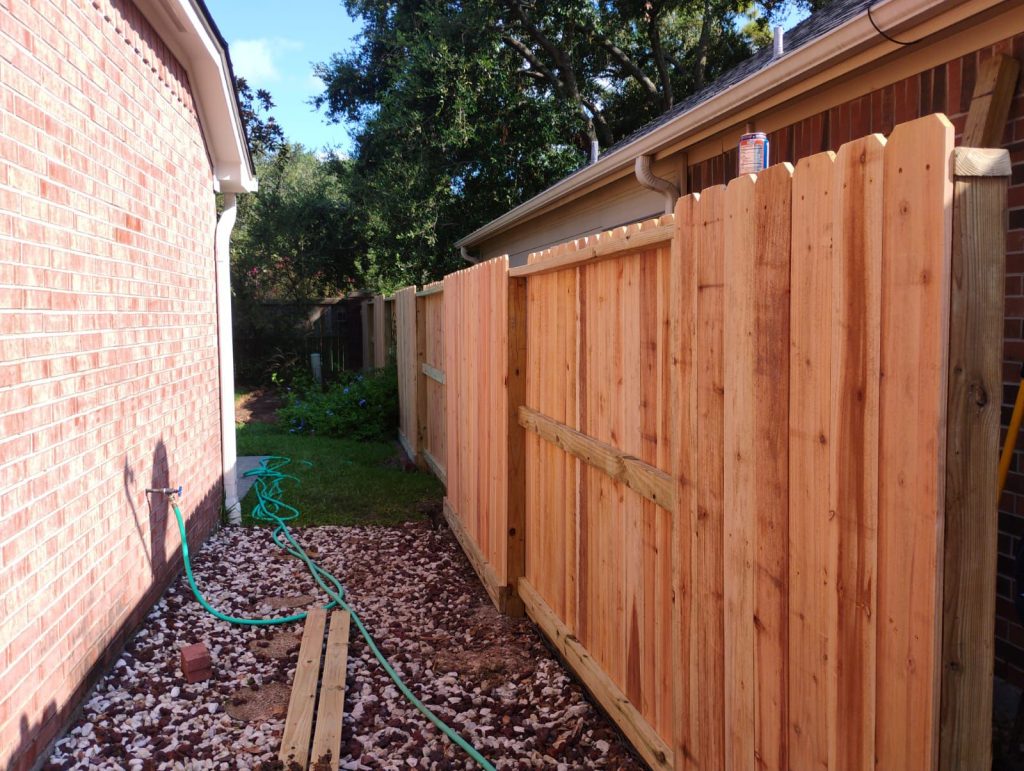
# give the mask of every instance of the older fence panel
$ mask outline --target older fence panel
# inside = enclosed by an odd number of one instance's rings
[[[396,292],[394,296],[394,304],[396,335],[395,345],[400,411],[399,440],[409,457],[414,460],[418,458],[420,447],[418,434],[417,389],[420,371],[417,355],[417,302],[415,286],[410,286]]]

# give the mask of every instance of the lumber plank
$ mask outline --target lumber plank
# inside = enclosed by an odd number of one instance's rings
[[[671,516],[665,518],[657,504],[643,500],[644,572],[644,596],[649,599],[645,615],[645,648],[640,661],[645,670],[645,698],[643,711],[663,739],[671,744],[674,731],[672,682],[677,666],[673,658],[673,610],[674,606],[672,540],[675,506]],[[643,318],[644,337],[641,349],[647,359],[643,371],[649,384],[644,390],[644,418],[642,426],[643,459],[658,468],[672,470],[675,406],[672,396],[672,381],[676,358],[672,343],[672,320],[675,312],[676,296],[671,284],[673,254],[670,243],[658,247],[658,259],[652,262],[641,262],[641,297],[654,296],[658,301]]]
[[[398,435],[399,443],[403,451],[411,462],[415,462],[419,455],[414,448],[412,444],[403,431],[399,428]]]
[[[750,445],[757,395],[749,363],[755,361],[754,334],[754,257],[756,238],[753,222],[756,206],[753,175],[743,175],[731,181],[726,189],[724,261],[725,289],[725,309],[723,330],[725,403],[724,408],[724,588],[724,719],[726,768],[739,770],[753,768],[755,755],[755,652],[754,629],[755,588],[754,571],[756,540],[755,522],[756,502],[753,492],[756,486],[755,461]]]
[[[309,610],[305,621],[295,677],[293,683],[279,758],[287,767],[289,763],[296,763],[304,770],[308,765],[312,727],[327,613],[323,608]]]
[[[788,495],[789,282],[792,166],[780,163],[753,177],[739,177],[728,185],[726,216],[726,275],[728,279],[726,329],[726,512],[729,561],[725,573],[742,572],[727,582],[727,603],[731,597],[735,612],[727,605],[727,624],[733,628],[730,662],[736,675],[725,677],[736,721],[727,731],[727,750],[731,743],[734,753],[730,765],[746,768],[756,759],[770,769],[787,766]]]
[[[882,248],[884,137],[873,135],[841,146],[836,162],[834,246],[832,293],[832,414],[829,453],[829,506],[832,535],[830,558],[834,568],[830,583],[831,599],[827,609],[829,638],[827,679],[830,765],[861,769],[874,767],[877,610],[877,536],[879,395],[880,299]]]
[[[641,314],[644,307],[655,306],[655,296],[640,297],[640,262],[656,265],[656,252],[646,250],[625,255],[608,265],[619,267],[618,291],[614,293],[618,331],[617,340],[619,376],[610,382],[615,419],[611,427],[613,437],[619,437],[617,444],[630,456],[647,466],[642,459],[641,404],[644,400]],[[616,559],[622,567],[623,580],[616,589],[622,598],[624,614],[616,626],[621,636],[617,652],[623,678],[624,692],[645,717],[650,714],[646,711],[640,660],[648,599],[644,594],[643,572],[646,556],[653,562],[654,554],[646,555],[643,549],[643,501],[632,495],[623,495],[620,536],[617,540],[618,552]],[[667,486],[674,498],[674,486],[666,473]]]
[[[1005,176],[959,176],[954,182],[947,418],[943,608],[942,677],[939,766],[942,770],[991,768],[991,732],[995,597],[998,531],[997,484],[1001,381],[1001,350],[1006,240],[1007,166]]]
[[[749,362],[757,400],[753,407],[754,419],[751,443],[756,460],[755,483],[752,499],[756,506],[755,614],[756,732],[755,757],[768,768],[787,768],[788,684],[788,487],[788,456],[789,326],[792,165],[780,164],[760,173],[754,190],[757,215],[755,237],[753,302],[755,311],[754,335],[755,359]]]
[[[364,370],[371,370],[373,367],[373,354],[372,350],[373,342],[373,332],[372,325],[373,321],[372,304],[372,300],[365,300],[360,305],[362,368]]]
[[[691,534],[695,594],[694,615],[703,621],[692,626],[691,663],[699,669],[692,699],[697,725],[696,730],[705,770],[724,766],[724,600],[723,524],[724,506],[724,381],[723,338],[725,283],[724,265],[725,185],[705,189],[701,195],[699,214],[701,229],[699,241],[697,335],[697,418],[699,425],[697,440],[697,471],[698,477],[697,520]],[[704,663],[700,659],[706,655],[713,660]]]
[[[506,278],[507,333],[505,390],[506,410],[503,419],[506,438],[506,525],[503,531],[505,538],[507,584],[514,599],[508,606],[513,615],[521,616],[524,612],[516,590],[518,579],[525,575],[526,561],[526,458],[525,433],[518,421],[518,408],[526,403],[527,330],[527,280]]]
[[[443,509],[444,515],[449,527],[469,561],[496,608],[503,613],[507,613],[510,593],[507,586],[500,584],[497,576],[479,547],[467,531],[458,514],[452,507],[449,499],[445,497]]]
[[[672,658],[677,662],[672,679],[673,701],[673,749],[676,769],[700,768],[702,755],[697,736],[698,718],[690,699],[701,669],[694,666],[691,648],[697,594],[702,588],[690,582],[694,557],[690,535],[697,522],[697,492],[698,488],[697,459],[698,424],[697,419],[697,334],[699,253],[698,244],[698,208],[700,194],[679,198],[674,211],[677,231],[673,238],[669,286],[676,297],[671,318],[670,347],[676,353],[671,378],[671,396],[676,408],[673,425],[671,468],[675,475],[675,505],[671,519],[672,587],[676,599],[672,609]]]
[[[443,293],[444,291],[444,286],[443,281],[438,281],[423,287],[425,288],[416,292],[416,297],[427,297]]]
[[[415,361],[414,376],[416,404],[415,408],[417,440],[416,445],[417,449],[416,462],[422,468],[426,466],[424,455],[428,450],[430,443],[430,411],[427,384],[423,378],[422,367],[427,361],[428,321],[427,300],[417,294],[415,301]]]
[[[1015,91],[1015,87],[1020,68],[1020,61],[1010,56],[998,54],[981,63],[976,82],[961,141],[964,146],[984,148],[1001,146],[1004,130]]]
[[[416,309],[415,286],[408,286],[395,293],[396,358],[400,413],[399,437],[410,460],[415,462],[419,445],[416,390],[419,377],[416,356],[417,333],[416,328]]]
[[[1012,171],[1010,157],[1007,150],[1000,148],[989,148],[955,147],[952,154],[952,172],[954,176],[967,177],[1006,177],[1011,175]]]
[[[826,152],[801,159],[795,169],[792,185],[792,242],[790,322],[791,347],[789,365],[789,519],[788,688],[789,698],[788,749],[791,768],[828,768],[828,735],[836,716],[828,711],[827,680],[830,598],[835,595],[831,545],[834,527],[830,513],[829,461],[832,376],[830,312],[832,308],[834,153]]]
[[[878,605],[876,765],[883,768],[934,768],[938,745],[939,657],[940,653],[945,427],[948,346],[949,278],[952,183],[949,176],[949,159],[953,144],[953,127],[944,116],[933,115],[896,126],[885,147],[883,194],[886,214],[883,223],[881,290],[882,299],[879,408]]]
[[[679,234],[681,263],[676,268],[691,273],[681,277],[684,288],[680,303],[680,333],[690,337],[691,356],[683,358],[678,375],[689,390],[689,421],[675,445],[677,457],[685,458],[685,464],[674,466],[680,475],[674,557],[679,614],[676,633],[689,639],[676,645],[688,652],[676,672],[682,696],[676,699],[676,768],[725,768],[725,675],[723,537],[724,456],[723,451],[723,382],[724,219],[726,187],[718,185],[701,191],[691,214],[676,213],[691,225]],[[680,281],[673,277],[672,287],[680,287]],[[686,350],[685,346],[674,345],[676,351]]]
[[[350,616],[349,611],[337,610],[331,613],[330,626],[324,659],[324,663],[311,756],[312,765],[326,763],[332,768],[336,768],[340,757],[347,669]]]
[[[519,591],[525,604],[527,614],[548,638],[598,702],[613,718],[626,737],[649,766],[656,771],[670,771],[673,767],[672,750],[659,736],[654,729],[595,660],[585,646],[573,635],[532,586],[526,577],[519,579]]]
[[[448,485],[448,481],[446,469],[433,455],[429,450],[424,449],[422,452],[422,457],[427,467],[431,472],[447,489]]]
[[[445,373],[425,362],[424,361],[421,365],[422,374],[428,377],[441,385],[445,385],[446,383]]]
[[[594,468],[601,470],[608,476],[626,485],[646,498],[670,511],[674,508],[674,484],[670,475],[631,455],[626,454],[613,446],[589,436],[524,405],[519,409],[518,418],[520,425],[560,448],[565,452],[584,461]]]
[[[623,233],[612,231],[599,238],[593,238],[586,243],[558,255],[511,269],[510,275],[514,278],[520,278],[558,271],[613,257],[625,252],[638,251],[651,246],[671,240],[674,232],[671,215],[666,217],[641,223],[641,228]]]

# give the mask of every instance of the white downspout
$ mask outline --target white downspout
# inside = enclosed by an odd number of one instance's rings
[[[238,499],[236,473],[237,451],[235,429],[233,350],[229,251],[230,237],[237,217],[236,198],[235,193],[224,193],[223,208],[215,230],[215,252],[220,389],[222,463],[225,505],[230,525],[241,525],[241,508]]]

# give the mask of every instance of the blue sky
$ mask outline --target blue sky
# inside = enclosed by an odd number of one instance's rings
[[[360,29],[359,24],[348,16],[340,0],[207,0],[207,6],[222,34],[228,42],[235,74],[246,78],[251,86],[266,88],[271,94],[276,106],[272,111],[290,141],[299,142],[314,150],[327,146],[351,153],[351,139],[343,126],[327,123],[322,112],[316,112],[308,100],[322,91],[322,84],[313,74],[312,63],[326,61],[334,53],[352,48]]]

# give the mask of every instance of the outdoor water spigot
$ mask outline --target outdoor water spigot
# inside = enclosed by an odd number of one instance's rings
[[[180,484],[177,488],[172,488],[168,487],[162,488],[147,488],[146,493],[154,493],[172,496],[181,497],[182,495],[183,488]]]

